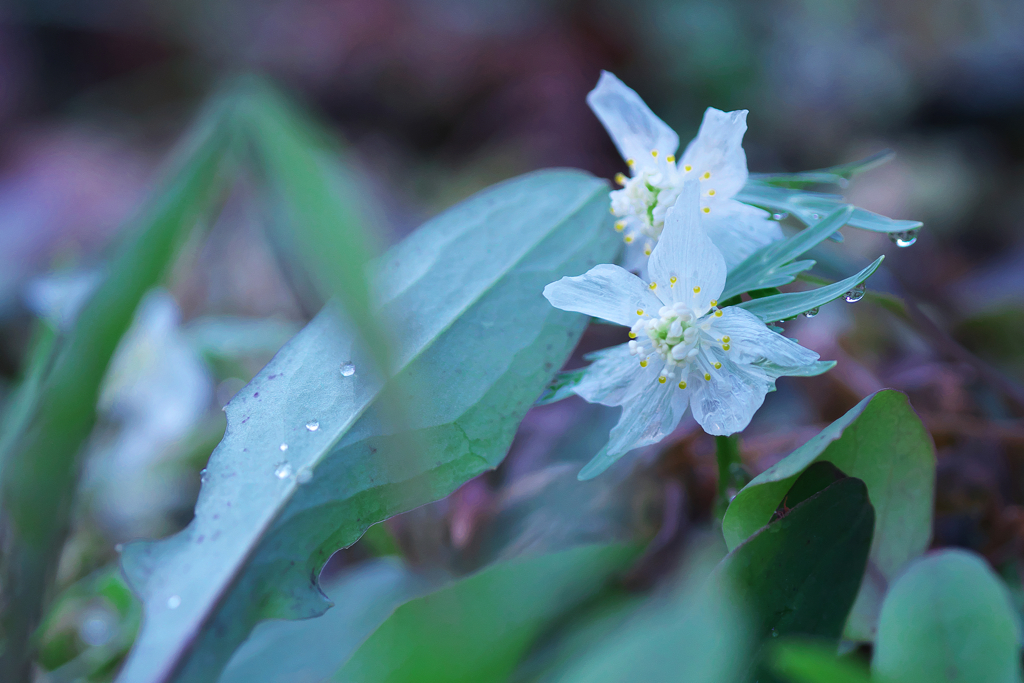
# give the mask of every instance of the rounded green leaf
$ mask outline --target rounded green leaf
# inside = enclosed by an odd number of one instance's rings
[[[930,555],[913,564],[893,584],[882,606],[872,665],[874,675],[902,683],[942,683],[946,682],[993,683],[1016,683],[1021,681],[1018,625],[1006,589],[981,557],[959,550],[947,550]]]

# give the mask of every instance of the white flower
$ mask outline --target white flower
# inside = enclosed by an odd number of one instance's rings
[[[695,180],[700,184],[700,222],[714,244],[722,251],[728,268],[732,268],[760,247],[783,237],[780,226],[764,211],[732,199],[745,185],[748,175],[742,138],[746,130],[746,110],[725,112],[712,108],[707,108],[697,136],[687,147],[677,162],[675,155],[679,146],[679,136],[650,110],[637,93],[608,72],[603,72],[597,85],[588,95],[587,102],[609,133],[631,170],[632,178],[619,174],[616,180],[625,187],[611,193],[612,212],[621,219],[615,223],[628,245],[626,267],[641,271],[646,255],[650,255],[662,233],[668,211],[675,205],[684,183]]]
[[[711,435],[729,435],[745,428],[780,375],[799,374],[818,359],[817,354],[770,330],[751,313],[736,307],[718,308],[716,300],[723,290],[727,274],[725,259],[701,226],[702,204],[698,182],[685,183],[674,209],[668,212],[662,233],[649,258],[650,283],[615,265],[598,265],[582,276],[564,278],[545,287],[544,296],[558,309],[579,312],[630,327],[631,342],[598,352],[573,391],[590,402],[623,407],[622,416],[610,436],[606,454],[611,457],[660,440],[674,429],[689,406],[701,427]]]

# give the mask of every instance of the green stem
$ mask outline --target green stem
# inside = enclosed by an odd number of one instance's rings
[[[734,494],[744,483],[744,475],[740,453],[738,435],[730,436],[716,436],[716,456],[718,468],[718,495],[716,503],[716,515],[718,519],[722,519],[730,501],[730,494]]]

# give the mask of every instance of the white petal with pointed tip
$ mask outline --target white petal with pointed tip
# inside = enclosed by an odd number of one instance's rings
[[[543,293],[552,305],[563,310],[582,313],[627,326],[632,326],[639,317],[637,311],[656,312],[662,305],[660,301],[638,277],[615,265],[600,264],[581,276],[563,278],[546,286]]]
[[[609,72],[602,71],[598,84],[587,96],[587,102],[609,133],[624,159],[634,159],[640,168],[657,165],[651,155],[651,150],[657,150],[662,158],[675,153],[679,145],[678,135],[653,113],[638,94]]]
[[[696,178],[710,172],[710,178],[701,182],[705,190],[714,188],[716,200],[729,199],[739,192],[747,181],[748,173],[745,153],[742,147],[742,139],[747,128],[746,124],[747,110],[725,112],[709,107],[706,111],[697,135],[688,145],[679,162],[679,168],[691,165]]]

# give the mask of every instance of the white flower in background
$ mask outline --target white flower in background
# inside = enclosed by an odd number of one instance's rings
[[[674,209],[668,212],[661,238],[653,247],[648,266],[650,283],[615,265],[598,265],[582,276],[564,278],[545,287],[544,295],[556,308],[583,313],[630,327],[631,342],[598,352],[574,391],[588,401],[624,407],[619,422],[611,432],[607,455],[616,455],[659,441],[676,427],[689,405],[697,422],[708,434],[725,435],[744,430],[779,376],[799,373],[817,360],[819,355],[772,331],[751,313],[736,307],[718,308],[716,300],[723,290],[727,274],[724,257],[701,226],[702,205],[699,182],[686,182]]]
[[[747,110],[725,112],[712,108],[707,109],[696,138],[690,142],[678,162],[675,155],[679,146],[679,136],[649,109],[637,93],[608,72],[603,72],[597,85],[588,95],[587,102],[607,130],[631,170],[632,178],[619,173],[617,180],[624,187],[611,193],[612,211],[619,219],[615,224],[628,245],[626,267],[639,271],[662,233],[668,211],[675,205],[685,182],[699,181],[701,225],[724,256],[727,267],[732,268],[760,247],[783,237],[780,227],[767,212],[732,199],[746,184],[748,173],[742,139],[746,129]]]

